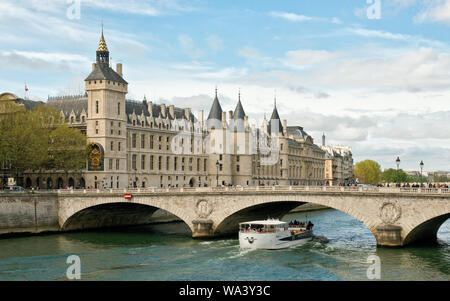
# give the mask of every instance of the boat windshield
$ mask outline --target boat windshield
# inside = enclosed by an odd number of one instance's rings
[[[282,223],[278,224],[240,224],[240,232],[247,233],[245,232],[262,233],[271,233],[288,230],[288,225],[285,223]]]

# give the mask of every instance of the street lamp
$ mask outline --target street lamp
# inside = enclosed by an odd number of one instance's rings
[[[396,180],[397,184],[399,184],[398,180],[398,176],[399,166],[401,161],[399,157],[397,157],[396,161],[397,169],[396,176]]]
[[[218,180],[219,178],[219,174],[218,176],[219,168],[220,164],[218,160],[216,163],[217,172],[216,176],[216,180],[217,184],[216,184],[218,188],[219,184]]]
[[[258,175],[258,186],[262,185],[261,184],[260,177],[260,169],[261,165],[259,160],[257,163]]]
[[[420,179],[421,177],[420,181],[422,181],[422,177],[424,164],[422,160],[420,163],[420,168],[421,170],[420,175]]]

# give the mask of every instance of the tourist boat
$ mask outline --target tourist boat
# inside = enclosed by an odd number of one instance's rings
[[[304,243],[311,240],[313,236],[313,231],[314,225],[310,222],[297,222],[297,221],[289,223],[273,219],[269,219],[264,221],[257,221],[241,223],[239,225],[239,237],[240,247],[243,249],[252,249],[275,250],[287,248]]]

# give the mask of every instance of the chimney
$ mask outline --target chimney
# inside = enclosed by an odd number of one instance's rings
[[[190,108],[185,108],[184,110],[184,114],[186,119],[190,120],[190,116],[191,110]]]
[[[92,71],[94,71],[96,67],[96,63],[93,63],[92,66]]]
[[[229,120],[232,120],[233,118],[233,111],[229,111]]]
[[[161,106],[161,113],[162,117],[164,117],[165,119],[166,115],[166,108],[165,104],[161,104],[160,108]]]
[[[117,73],[122,77],[123,77],[122,66],[121,62],[120,64],[119,62],[116,66]]]
[[[222,112],[222,122],[224,129],[226,125],[226,112]]]
[[[152,101],[148,101],[150,102],[147,102],[147,107],[151,117],[152,115],[153,117],[152,105],[153,107]]]
[[[287,119],[283,120],[283,133],[286,137],[287,135],[287,120],[285,120]]]
[[[202,110],[198,111],[197,116],[198,121],[201,125],[202,126],[203,126],[204,120],[204,112],[205,111]]]
[[[172,118],[175,119],[174,109],[174,105],[170,105],[169,108],[169,113]]]

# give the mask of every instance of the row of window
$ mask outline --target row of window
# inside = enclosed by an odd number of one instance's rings
[[[155,159],[157,159],[157,170],[162,171],[164,165],[165,171],[171,170],[170,165],[172,165],[172,171],[178,171],[181,165],[181,171],[185,171],[185,165],[188,160],[188,165],[189,171],[193,171],[193,166],[194,158],[190,157],[189,158],[181,157],[181,163],[179,166],[179,157],[174,157],[166,156],[168,157],[149,155],[149,170],[155,170]],[[140,155],[140,170],[147,170],[147,155]],[[131,160],[131,166],[132,170],[137,170],[138,162],[138,155],[133,154]],[[202,170],[201,163],[201,159],[197,157],[196,162],[196,171],[199,172]],[[206,172],[207,166],[207,159],[203,159],[203,171]]]
[[[97,100],[95,104],[95,113],[98,114],[99,114],[99,101]],[[121,112],[121,105],[120,101],[117,105],[117,115],[120,116]]]

